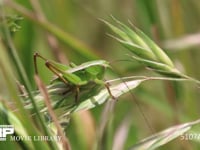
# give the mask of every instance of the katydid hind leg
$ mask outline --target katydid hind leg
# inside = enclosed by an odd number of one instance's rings
[[[34,65],[35,73],[38,74],[37,60],[38,57],[46,61],[48,60],[39,54],[40,53],[35,52],[34,55]]]
[[[45,64],[49,70],[53,72],[57,77],[58,75],[58,79],[59,78],[66,84],[68,84],[68,82],[64,77],[59,74],[59,72],[56,67],[55,67],[48,61],[47,60]]]

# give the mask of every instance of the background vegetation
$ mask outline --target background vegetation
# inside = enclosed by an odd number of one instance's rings
[[[122,1],[106,0],[97,1],[87,0],[83,1],[73,0],[42,1],[36,0],[18,0],[14,1],[6,0],[3,6],[6,15],[12,18],[9,27],[12,31],[12,36],[17,54],[21,61],[26,74],[30,83],[29,89],[34,90],[36,87],[34,79],[33,54],[36,51],[47,58],[52,59],[67,64],[72,61],[78,64],[87,61],[101,58],[111,62],[114,71],[108,74],[108,80],[119,76],[138,75],[146,75],[153,76],[158,75],[148,70],[142,65],[133,61],[117,61],[120,60],[127,60],[128,51],[106,34],[111,32],[107,26],[98,19],[110,20],[111,14],[124,23],[128,24],[128,19],[132,22],[161,46],[173,61],[178,69],[186,74],[200,80],[200,71],[199,67],[200,63],[199,39],[200,35],[199,31],[200,17],[200,2],[197,0],[167,0],[163,1],[157,0],[126,0]],[[142,139],[152,134],[176,124],[191,121],[199,118],[199,89],[195,84],[186,82],[158,81],[149,81],[144,83],[132,92],[134,96],[128,94],[120,98],[116,104],[107,129],[108,131],[104,141],[102,141],[102,149],[127,149]],[[73,115],[66,133],[71,145],[72,149],[91,149],[94,145],[96,139],[95,137],[101,123],[102,110],[105,105],[101,105],[91,110],[78,113]],[[7,69],[13,72],[11,76],[24,85],[23,77],[20,78],[13,53],[5,47],[2,40],[0,44],[1,64],[2,70]],[[185,149],[189,150],[200,149],[199,140],[182,141],[178,139],[165,145],[160,149]],[[6,100],[13,99],[12,84],[8,87],[8,79],[5,79],[3,70],[0,73],[0,100]],[[41,60],[39,63],[40,76],[45,83],[49,85],[52,75]],[[117,139],[121,136],[122,147]],[[193,131],[200,131],[195,127]],[[120,136],[120,130],[124,130],[122,134]],[[144,119],[143,113],[148,118]]]

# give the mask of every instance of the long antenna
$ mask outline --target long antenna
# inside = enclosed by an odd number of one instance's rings
[[[115,72],[115,73],[119,78],[126,86],[129,90],[130,89],[129,92],[130,90],[130,94],[139,111],[141,114],[144,121],[151,132],[154,133],[155,130],[154,129],[151,125],[147,117],[146,116],[144,111],[142,107],[134,95],[129,87],[128,86],[123,78],[121,78],[119,74]],[[114,68],[113,65],[111,68],[115,69]]]

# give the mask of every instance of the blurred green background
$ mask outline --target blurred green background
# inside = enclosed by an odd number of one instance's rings
[[[110,62],[113,67],[113,72],[108,73],[108,79],[121,76],[122,77],[130,75],[144,75],[155,76],[157,75],[136,62],[132,61],[128,61],[128,51],[107,34],[112,33],[106,25],[98,19],[104,19],[112,22],[110,14],[126,24],[130,21],[143,31],[161,46],[173,61],[178,69],[195,78],[200,80],[200,52],[199,48],[200,44],[200,0],[194,0],[126,0],[122,1],[116,0],[102,0],[98,1],[86,0],[82,1],[76,0],[50,0],[46,1],[32,0],[17,0],[15,1],[6,1],[5,8],[8,16],[20,16],[24,18],[15,22],[21,27],[15,32],[12,35],[19,57],[22,62],[33,90],[36,89],[33,77],[34,73],[33,60],[33,55],[36,51],[47,58],[52,59],[65,64],[72,62],[79,64],[89,60],[99,59],[104,59]],[[154,133],[176,124],[193,120],[198,118],[200,113],[199,90],[195,85],[191,83],[164,81],[149,81],[144,83],[132,92],[134,96],[127,94],[119,99],[115,107],[111,122],[107,130],[109,131],[103,144],[107,145],[107,149],[115,148],[119,144],[116,139],[120,127],[125,127],[126,132],[123,138],[121,137],[124,141],[122,149],[126,149],[136,143],[140,140]],[[95,108],[90,111],[78,113],[73,116],[67,131],[67,135],[73,149],[91,149],[95,141],[95,135],[101,122],[100,118],[102,114],[103,105]],[[166,150],[171,149],[192,150],[200,148],[199,141],[181,141],[178,139],[167,144],[161,148]],[[47,85],[50,81],[53,74],[45,67],[44,62],[39,61],[39,72],[42,79]],[[0,91],[0,96],[9,99],[9,95],[6,89],[6,85],[1,76],[0,81],[1,86]],[[8,52],[9,62],[15,72],[15,65],[12,60],[12,56]],[[10,29],[15,30],[15,25],[11,24]],[[148,123],[144,118],[142,114],[146,116]],[[21,79],[16,76],[17,81]]]

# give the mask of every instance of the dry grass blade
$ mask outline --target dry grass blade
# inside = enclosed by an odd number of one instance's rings
[[[47,107],[49,113],[57,129],[58,135],[61,136],[61,140],[63,145],[63,149],[68,150],[72,149],[70,147],[70,145],[67,138],[66,138],[64,133],[63,132],[58,120],[55,114],[51,105],[51,103],[50,99],[48,95],[47,89],[46,88],[38,76],[36,74],[35,79],[36,83],[40,91],[44,98],[45,103]]]
[[[165,130],[151,136],[146,138],[137,144],[133,146],[130,150],[153,150],[167,143],[180,136],[186,132],[191,129],[191,127],[195,125],[200,123],[200,119],[195,121],[182,124],[171,127]]]
[[[82,56],[89,60],[99,58],[91,51],[93,51],[91,48],[75,38],[71,36],[68,32],[64,32],[64,31],[48,21],[45,20],[40,18],[36,18],[35,14],[33,12],[19,4],[12,0],[5,0],[5,5],[15,10],[20,13],[28,19],[32,21],[32,22],[37,24],[44,29],[53,35],[59,40],[66,44],[69,47]]]
[[[96,144],[98,144],[94,146],[96,146],[96,149],[106,149],[108,147],[108,143],[106,142],[105,141],[105,137],[109,135],[108,128],[109,128],[109,124],[112,123],[113,117],[114,109],[116,102],[116,100],[112,100],[114,101],[108,101],[105,106],[102,112],[101,118],[100,120],[100,124],[97,130],[97,137]]]
[[[106,100],[111,99],[109,94],[107,90],[108,89],[103,89],[96,95],[95,96],[88,99],[82,102],[76,107],[72,110],[72,112],[76,112],[82,110],[87,110],[95,107],[104,103]],[[115,85],[110,86],[111,93],[117,98],[133,89],[140,85],[143,81],[146,81],[146,79],[137,79],[139,80],[135,80],[129,81]]]
[[[116,150],[120,150],[125,149],[123,148],[127,139],[128,133],[130,128],[131,122],[131,117],[133,116],[129,115],[122,121],[122,122],[119,126],[114,136],[113,144],[113,148],[111,149]]]

